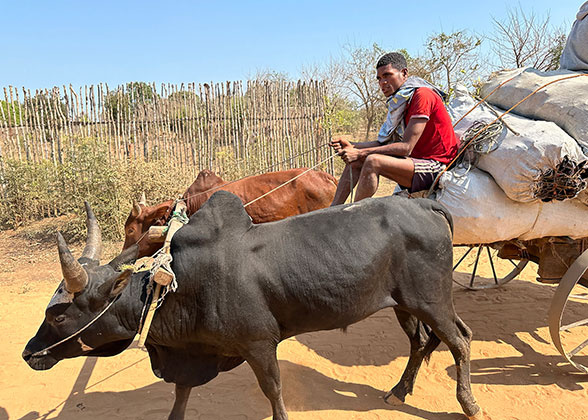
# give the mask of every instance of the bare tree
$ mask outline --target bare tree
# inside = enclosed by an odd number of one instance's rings
[[[550,18],[549,13],[542,18],[537,16],[534,12],[525,13],[519,5],[519,9],[509,10],[507,18],[503,20],[493,19],[494,33],[488,37],[492,44],[492,49],[500,61],[502,67],[509,68],[515,67],[517,68],[529,66],[539,70],[552,70],[558,67],[559,59],[566,37],[561,29],[552,27],[549,22]]]
[[[291,80],[291,77],[285,72],[276,71],[269,68],[265,68],[263,69],[257,69],[255,73],[251,75],[251,74],[248,75],[248,79],[257,81],[262,82],[287,82]]]
[[[468,82],[472,79],[474,74],[479,70],[479,55],[478,53],[482,40],[475,36],[469,35],[464,31],[459,31],[449,34],[442,33],[432,35],[428,38],[426,46],[428,55],[422,60],[430,73],[432,82],[442,87],[447,93],[451,94],[456,83],[464,82]]]
[[[376,70],[375,66],[379,57],[386,52],[375,43],[369,48],[348,45],[344,47],[344,57],[341,64],[341,78],[342,84],[348,95],[356,101],[364,114],[366,123],[365,130],[365,138],[367,141],[372,128],[377,119],[382,119],[386,112],[385,104],[385,100],[379,88],[376,78]]]
[[[414,76],[420,77],[434,84],[433,69],[434,71],[434,64],[431,60],[426,57],[422,56],[413,56],[405,49],[398,50],[404,55],[407,61],[408,71],[409,69],[409,75]]]
[[[320,80],[324,82],[326,89],[325,107],[326,121],[331,129],[335,133],[350,133],[355,132],[359,124],[360,116],[356,106],[351,102],[343,79],[344,70],[343,61],[331,58],[329,61],[323,64],[317,64],[306,66],[301,69],[301,74],[304,79],[309,80]]]

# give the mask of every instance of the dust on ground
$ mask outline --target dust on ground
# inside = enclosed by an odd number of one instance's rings
[[[64,420],[97,419],[166,419],[174,400],[174,386],[156,378],[151,371],[147,354],[134,344],[122,354],[109,358],[81,358],[62,361],[49,371],[33,371],[19,356],[26,343],[35,333],[42,320],[45,308],[61,277],[55,244],[22,231],[3,231],[0,236],[0,330],[4,345],[0,349],[2,372],[0,376],[0,419],[60,419]],[[347,334],[338,330],[305,334],[285,341],[278,347],[285,404],[292,420],[360,420],[391,419],[460,420],[465,418],[455,397],[456,373],[452,356],[444,344],[433,354],[430,363],[422,367],[413,393],[402,406],[393,407],[383,403],[383,396],[399,379],[409,355],[408,340],[398,325],[393,310],[384,310],[348,328]],[[481,407],[495,420],[559,419],[566,420],[588,420],[588,375],[581,374],[565,363],[550,341],[546,318],[555,287],[536,283],[536,266],[530,263],[519,278],[499,289],[471,292],[456,286],[454,292],[456,310],[474,332],[471,356],[473,392]],[[229,372],[223,373],[209,383],[193,390],[189,401],[186,418],[205,420],[259,420],[271,418],[271,409],[246,363]],[[588,315],[588,302],[572,301],[567,305],[573,316]],[[106,261],[120,251],[121,243],[108,243],[102,258]],[[574,330],[570,339],[588,339],[587,327]],[[71,246],[74,255],[80,255],[82,244]],[[385,183],[379,194],[390,191],[393,186]],[[503,268],[509,261],[498,261],[498,268]],[[582,357],[581,361],[588,365],[588,357]]]

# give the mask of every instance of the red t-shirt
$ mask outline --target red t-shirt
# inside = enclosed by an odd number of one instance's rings
[[[458,149],[458,141],[454,132],[451,120],[440,96],[430,89],[425,87],[420,87],[414,93],[405,113],[405,122],[407,125],[412,117],[426,117],[428,121],[422,134],[410,155],[412,158],[428,159],[432,159],[447,165],[457,155]]]

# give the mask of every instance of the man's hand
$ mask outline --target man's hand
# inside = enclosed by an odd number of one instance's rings
[[[343,148],[348,147],[352,147],[352,145],[349,141],[342,138],[336,138],[338,139],[333,139],[329,142],[329,146],[333,148],[338,154]]]
[[[354,147],[354,146],[351,145],[343,148],[339,151],[337,153],[347,165],[362,158],[362,152],[361,150]]]

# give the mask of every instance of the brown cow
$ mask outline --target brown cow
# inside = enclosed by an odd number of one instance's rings
[[[247,212],[256,224],[279,220],[290,216],[328,207],[333,199],[337,183],[336,178],[324,172],[312,170],[246,207]],[[247,177],[229,184],[209,170],[201,171],[194,182],[186,191],[183,196],[186,201],[188,216],[194,214],[215,191],[222,190],[229,191],[236,195],[246,204],[303,173],[307,169],[292,169]],[[144,236],[150,226],[166,224],[171,212],[174,201],[170,200],[154,206],[147,206],[143,196],[140,203],[133,202],[133,208],[125,224],[125,239],[123,250],[139,241],[139,257],[151,255],[162,246],[158,243],[150,243]]]

